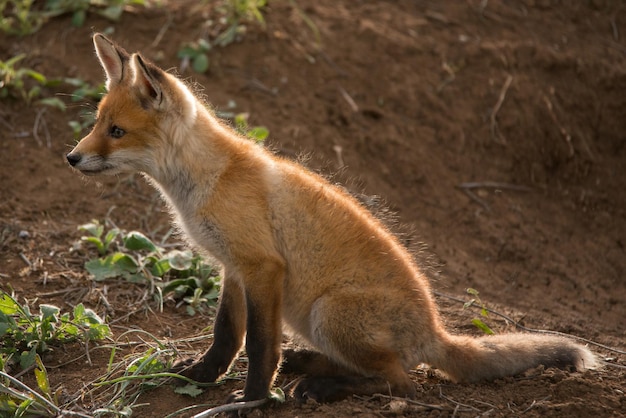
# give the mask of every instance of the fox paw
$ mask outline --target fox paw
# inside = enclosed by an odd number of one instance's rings
[[[217,371],[212,370],[212,368],[207,366],[207,365],[203,358],[199,359],[188,358],[175,363],[170,369],[170,372],[175,373],[201,383],[210,383],[215,381],[218,376]],[[186,380],[176,379],[175,383],[182,386],[187,384]]]
[[[309,399],[314,400],[320,403],[334,402],[344,399],[350,395],[345,392],[345,386],[332,377],[311,377],[309,378],[303,378],[298,382],[293,390],[293,395],[296,401],[304,403]]]

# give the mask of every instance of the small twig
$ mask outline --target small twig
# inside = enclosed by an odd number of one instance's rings
[[[338,89],[343,98],[344,98],[351,108],[353,112],[358,112],[359,109],[357,104],[356,103],[343,87],[339,86],[338,85]]]
[[[32,134],[36,141],[39,146],[43,146],[40,138],[39,137],[38,133],[40,121],[45,110],[45,108],[42,108],[37,112],[34,123],[32,131]]]
[[[342,156],[342,147],[339,145],[334,145],[333,148],[334,152],[335,151],[338,162],[338,164],[339,168],[343,168],[345,165]]]
[[[557,126],[561,134],[565,140],[568,146],[569,150],[569,155],[571,158],[574,154],[574,147],[573,147],[571,134],[561,125],[557,118],[553,108],[553,104],[545,93],[543,96],[544,101],[546,104],[549,113],[553,121]]]
[[[465,182],[458,185],[457,187],[463,189],[488,188],[503,189],[528,192],[533,190],[531,187],[518,185],[507,183],[489,181],[483,182]]]
[[[160,29],[154,40],[150,46],[154,48],[158,46],[173,21],[173,15],[168,13],[168,18],[166,22]]]
[[[519,413],[522,414],[523,414],[529,411],[536,406],[537,402],[537,400],[533,400],[533,401],[529,407],[528,407]],[[549,395],[539,400],[539,402],[543,402],[550,399],[553,396]]]
[[[368,398],[363,397],[355,395],[352,396],[357,399],[366,400],[380,399],[387,400],[395,400],[404,401],[410,404],[423,407],[432,410],[447,411],[451,411],[452,408],[444,406],[424,403],[411,399],[392,396],[388,395],[380,394],[374,394]]]
[[[490,212],[491,212],[490,206],[482,199],[478,197],[475,193],[468,189],[463,189],[463,192],[472,200],[482,206],[485,211]]]
[[[23,254],[25,253],[20,252],[19,255],[20,258],[26,263],[28,267],[32,269],[33,265],[31,261]]]
[[[619,42],[619,32],[618,27],[616,23],[616,19],[614,15],[610,20],[610,22],[612,29],[613,33],[613,37],[616,42]]]
[[[490,115],[491,129],[491,134],[493,139],[498,139],[498,130],[496,117],[505,99],[508,90],[514,78],[510,75],[507,75],[505,82],[500,92],[498,100],[492,111]],[[500,142],[506,143],[506,141],[500,134]]]
[[[626,354],[626,351],[610,347],[585,338],[557,331],[536,329],[526,327],[520,324],[508,316],[492,309],[478,304],[473,301],[466,306],[469,306],[484,309],[489,312],[504,319],[516,327],[526,332],[535,333],[555,335],[577,340],[589,344],[605,349],[609,351],[621,354]],[[469,302],[468,301],[436,291],[434,293],[436,296],[445,298],[465,304]]]
[[[471,410],[475,411],[480,412],[480,410],[470,405],[464,404],[454,400],[443,394],[441,386],[439,386],[440,397],[458,406],[462,406]]]
[[[248,82],[244,87],[244,88],[255,89],[267,94],[274,96],[277,96],[278,92],[277,92],[276,88],[272,89],[268,87],[263,83],[259,80],[255,78],[251,78]]]
[[[268,402],[268,397],[263,399],[255,400],[252,401],[238,402],[223,405],[209,409],[193,416],[193,418],[205,418],[217,415],[217,414],[225,412],[230,412],[239,411],[245,409],[256,408],[261,406]]]

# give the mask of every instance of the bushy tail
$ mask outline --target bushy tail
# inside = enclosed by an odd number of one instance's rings
[[[453,381],[474,382],[485,380],[491,380],[520,373],[534,367],[541,365],[560,368],[573,367],[580,371],[597,367],[597,360],[590,350],[568,339],[555,336],[528,334],[520,334],[491,335],[478,338],[463,336],[446,335],[442,340],[442,348],[438,353],[438,358],[433,360],[431,364],[446,373]]]

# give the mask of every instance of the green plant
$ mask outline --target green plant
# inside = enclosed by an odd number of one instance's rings
[[[198,41],[185,44],[178,52],[178,57],[184,62],[180,67],[185,67],[189,61],[193,70],[199,73],[203,73],[207,71],[209,67],[209,61],[208,52],[210,51],[211,47],[210,43],[203,39],[199,39]]]
[[[26,35],[34,32],[39,29],[46,19],[42,13],[34,11],[32,8],[35,0],[0,0],[0,31],[10,34]]]
[[[225,46],[235,41],[237,37],[243,35],[246,31],[245,23],[249,22],[255,22],[264,27],[265,23],[261,10],[267,4],[267,0],[227,0],[222,8],[225,14],[225,19],[228,26],[214,40],[214,45]]]
[[[87,12],[92,12],[113,21],[119,20],[126,6],[145,5],[146,0],[46,0],[45,4],[31,0],[0,0],[0,31],[14,35],[25,35],[34,33],[50,18],[66,14],[72,14],[72,25],[81,27],[85,21]]]
[[[469,301],[463,304],[463,308],[466,309],[474,305],[481,307],[480,315],[486,318],[488,317],[488,312],[486,307],[479,297],[479,293],[476,289],[468,288],[467,293],[475,297]],[[493,330],[479,318],[475,318],[471,321],[476,327],[486,334],[490,335],[494,334]]]
[[[80,304],[76,306],[71,314],[67,312],[63,314],[57,306],[46,304],[39,305],[39,313],[32,313],[28,305],[21,305],[14,296],[0,290],[0,353],[3,363],[9,361],[14,363],[19,361],[21,367],[26,368],[34,364],[37,353],[42,353],[47,350],[49,345],[55,343],[66,343],[79,340],[91,341],[105,339],[110,333],[110,329],[96,313]]]
[[[249,127],[248,121],[249,117],[249,113],[239,113],[234,116],[234,120],[235,128],[239,133],[254,141],[258,143],[262,143],[269,135],[269,131],[266,127],[262,126]]]
[[[145,0],[47,0],[44,16],[47,18],[69,13],[72,14],[72,24],[79,27],[83,25],[88,11],[93,12],[103,17],[112,21],[117,21],[121,16],[126,6],[135,5],[145,6]]]
[[[178,56],[182,61],[181,67],[185,69],[189,62],[193,70],[199,73],[203,73],[207,71],[210,65],[209,52],[214,46],[219,46],[223,47],[228,45],[236,40],[246,32],[246,24],[249,22],[255,22],[264,27],[265,21],[261,11],[267,4],[267,0],[224,0],[215,8],[215,12],[222,17],[215,22],[211,21],[207,22],[208,26],[212,27],[210,39],[199,39],[194,42],[185,43],[178,52]]]
[[[106,92],[104,82],[94,86],[83,80],[78,78],[65,78],[64,82],[69,85],[75,87],[75,89],[70,95],[72,102],[76,102],[88,100],[99,102]],[[82,135],[83,131],[87,129],[95,124],[95,111],[91,109],[88,108],[80,110],[79,114],[80,120],[72,120],[68,122],[68,124],[72,130],[75,141],[78,141]]]
[[[219,295],[219,277],[215,269],[203,258],[187,250],[183,251],[175,249],[166,251],[140,232],[136,231],[126,232],[114,227],[105,233],[105,226],[96,221],[79,226],[79,230],[89,233],[81,239],[94,245],[101,257],[87,260],[84,266],[96,282],[111,278],[121,277],[131,282],[148,284],[159,302],[163,304],[163,295],[170,294],[176,299],[187,303],[187,312],[191,315],[203,310],[205,306],[213,304]],[[111,250],[115,246],[116,250]]]
[[[52,392],[48,377],[47,371],[39,355],[35,355],[35,367],[33,370],[38,389],[43,395],[6,373],[4,369],[4,364],[0,364],[0,408],[0,416],[18,417],[75,416],[90,418],[86,415],[71,411],[65,410],[59,407],[59,400],[58,393]]]
[[[0,61],[0,99],[11,97],[21,99],[28,103],[39,96],[41,92],[41,87],[52,84],[44,75],[30,68],[19,67],[18,63],[26,57],[24,53],[11,58],[6,61]]]

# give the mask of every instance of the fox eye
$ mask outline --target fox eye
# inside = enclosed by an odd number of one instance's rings
[[[121,128],[115,125],[111,126],[111,127],[109,131],[109,135],[114,138],[118,139],[124,136],[126,132]]]

